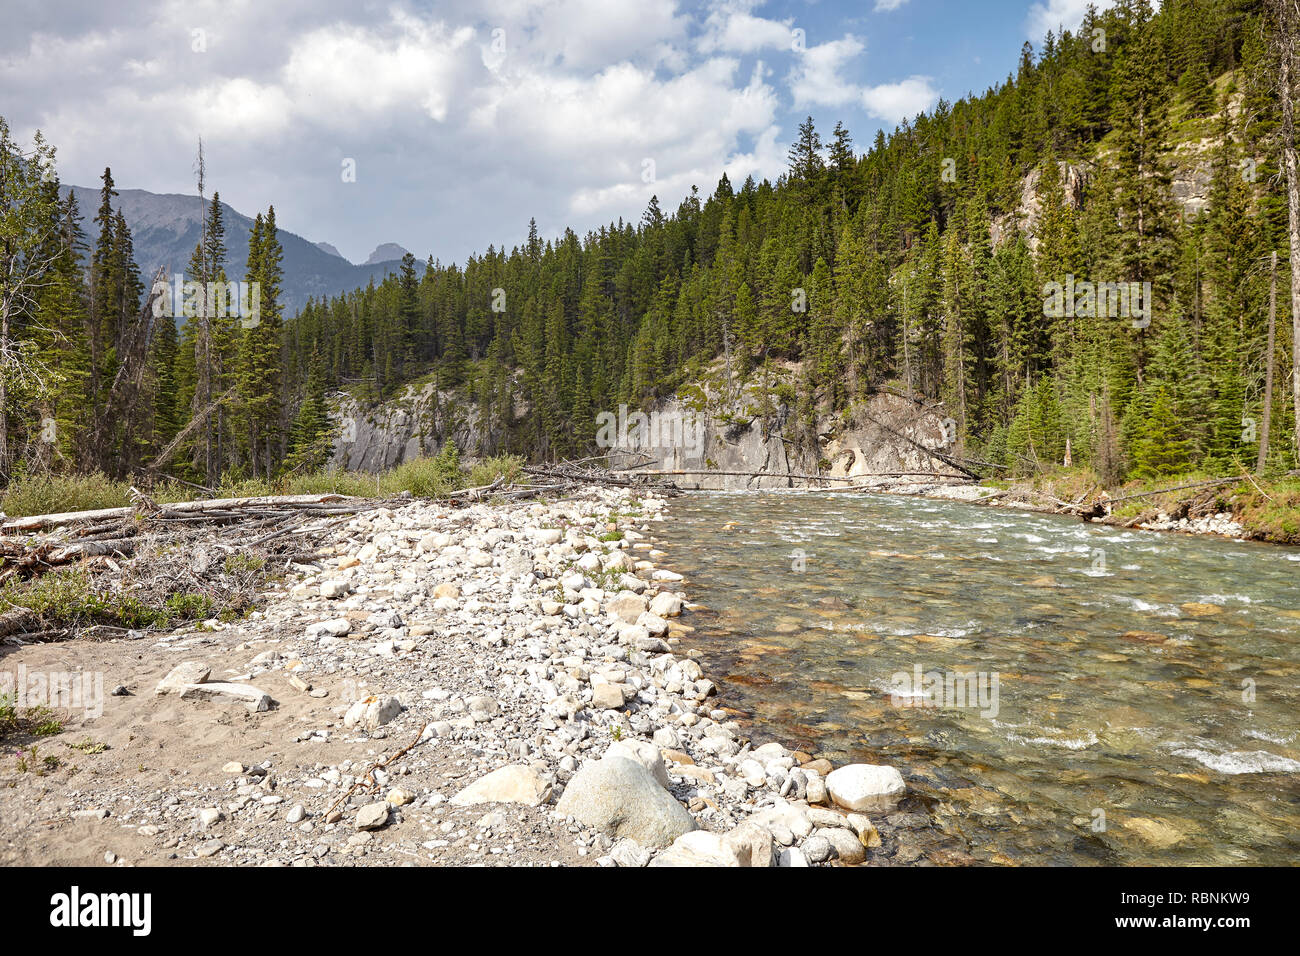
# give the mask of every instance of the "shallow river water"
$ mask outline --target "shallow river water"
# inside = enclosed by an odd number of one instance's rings
[[[1300,846],[1300,550],[1221,539],[1112,529],[1065,518],[926,499],[864,494],[712,494],[677,497],[658,540],[669,566],[687,576],[689,597],[707,608],[684,618],[695,630],[682,644],[702,650],[706,672],[720,684],[720,703],[742,712],[756,741],[771,739],[834,759],[897,765],[929,816],[937,840],[978,861],[1065,864],[1297,863]]]

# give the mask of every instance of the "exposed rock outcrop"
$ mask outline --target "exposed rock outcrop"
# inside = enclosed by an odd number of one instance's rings
[[[384,403],[367,406],[351,395],[339,392],[332,396],[334,406],[332,417],[339,427],[330,467],[377,473],[423,456],[435,455],[448,440],[453,440],[463,452],[476,453],[482,444],[483,434],[478,406],[457,392],[437,389],[435,383],[407,386],[399,396]]]

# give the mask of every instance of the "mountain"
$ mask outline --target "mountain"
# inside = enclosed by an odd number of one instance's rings
[[[395,243],[384,243],[377,247],[366,260],[367,265],[401,260],[409,251]]]
[[[160,266],[170,275],[184,270],[198,241],[203,203],[197,195],[158,194],[138,189],[119,189],[115,205],[120,207],[131,230],[137,264],[146,284]],[[327,243],[318,244],[280,227],[278,236],[283,248],[283,303],[286,316],[293,316],[313,297],[319,300],[382,280],[389,272],[396,272],[405,250],[394,244],[382,244],[363,265],[353,265]],[[243,279],[253,219],[222,202],[227,250],[226,271],[230,279]],[[93,244],[97,229],[92,221],[99,204],[99,189],[81,186],[60,187],[75,192],[89,244]],[[379,255],[389,250],[396,250],[390,257]]]

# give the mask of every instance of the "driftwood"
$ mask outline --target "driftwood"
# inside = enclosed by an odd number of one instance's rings
[[[526,474],[547,480],[551,485],[550,489],[562,493],[590,485],[626,488],[651,488],[664,495],[673,495],[680,492],[670,483],[656,480],[655,475],[611,471],[602,467],[586,467],[583,463],[594,459],[586,459],[578,461],[569,461],[546,465],[524,466],[523,470]]]
[[[1212,479],[1184,484],[1172,487],[1130,494],[1108,499],[1107,504],[1112,505],[1116,503],[1146,497],[1153,497],[1170,492],[1195,488],[1205,488],[1238,483],[1249,480],[1249,475],[1246,476]]]
[[[209,499],[158,506],[158,511],[152,516],[163,518],[188,515],[202,515],[213,512],[238,515],[242,513],[274,513],[285,508],[309,510],[314,506],[339,504],[345,511],[350,503],[368,501],[335,494],[320,495],[271,496],[248,498]],[[81,522],[102,522],[107,520],[132,518],[140,512],[134,506],[86,511],[39,515],[10,519],[0,526],[0,533],[8,533],[43,530]]]
[[[365,774],[357,778],[347,791],[342,795],[328,808],[323,816],[326,818],[348,799],[357,788],[364,785],[372,789],[377,787],[373,775],[376,770],[382,769],[403,756],[424,740],[424,733],[428,726],[427,721],[408,745],[391,756],[376,762],[369,768]]]
[[[980,476],[963,465],[956,457],[933,449],[919,442],[876,419],[872,416],[863,413],[865,418],[883,430],[906,442],[929,456],[958,471],[968,478],[978,480]]]
[[[711,470],[689,470],[676,469],[672,470],[639,471],[623,473],[655,477],[664,476],[705,475],[756,477],[764,477],[780,479],[794,479],[824,481],[852,481],[847,477],[837,477],[796,473],[781,474],[772,472],[749,471]]]
[[[238,390],[232,387],[209,404],[207,408],[194,415],[189,422],[173,439],[147,467],[155,471],[170,462],[183,443],[203,425],[207,422],[208,418],[222,405],[235,397]]]

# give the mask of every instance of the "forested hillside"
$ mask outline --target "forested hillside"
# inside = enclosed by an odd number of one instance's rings
[[[281,268],[273,209],[259,219],[248,262],[225,262],[218,198],[187,276],[261,282],[261,322],[248,329],[235,319],[152,321],[125,224],[114,211],[110,177],[90,230],[37,172],[49,148],[12,167],[32,206],[29,255],[53,262],[50,277],[5,314],[0,472],[99,469],[122,477],[149,466],[211,485],[224,473],[268,476],[321,463],[331,439],[327,396],[339,388],[376,401],[428,376],[478,402],[486,447],[463,451],[558,458],[592,451],[596,413],[623,403],[646,405],[697,379],[725,350],[738,375],[780,368],[788,383],[778,394],[811,430],[882,385],[946,404],[961,453],[1025,473],[1073,457],[1108,482],[1241,461],[1254,468],[1260,437],[1269,435],[1264,464],[1275,471],[1295,467],[1289,253],[1277,28],[1266,0],[1171,0],[1156,14],[1145,0],[1130,0],[1022,53],[1007,81],[977,96],[945,103],[860,150],[849,130],[802,124],[778,182],[719,182],[666,208],[653,199],[638,220],[543,242],[535,229],[509,252],[491,247],[459,266],[405,259],[399,275],[283,320],[277,294]],[[1149,283],[1151,298],[1093,309],[1090,299],[1053,311],[1047,290],[1090,283]],[[1172,171],[1191,151],[1212,169],[1208,202],[1197,216],[1173,195]],[[1276,324],[1269,351],[1271,252],[1277,252]],[[1024,230],[1015,224],[1035,171],[1034,214]],[[87,241],[94,249],[88,278],[77,269],[75,249]],[[1267,403],[1269,361],[1277,367]]]

